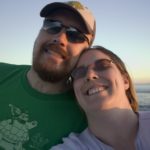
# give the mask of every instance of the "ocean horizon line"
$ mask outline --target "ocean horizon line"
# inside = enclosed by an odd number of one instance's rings
[[[150,85],[150,82],[136,82],[133,84],[138,85]]]

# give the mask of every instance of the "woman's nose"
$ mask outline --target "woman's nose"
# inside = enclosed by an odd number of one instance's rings
[[[96,71],[95,71],[92,69],[88,69],[87,73],[86,74],[86,81],[95,80],[99,78],[99,76]]]

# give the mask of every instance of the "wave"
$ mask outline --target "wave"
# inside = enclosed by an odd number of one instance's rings
[[[150,93],[150,84],[137,84],[135,86],[137,94],[138,93]]]
[[[150,109],[150,105],[139,105],[139,110],[142,111],[149,111]]]
[[[144,89],[137,89],[136,92],[139,93],[150,93],[150,90]]]

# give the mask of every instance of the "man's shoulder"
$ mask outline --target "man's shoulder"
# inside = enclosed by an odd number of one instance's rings
[[[31,67],[28,65],[22,65],[12,64],[4,63],[0,63],[0,77],[7,75],[11,73],[12,73],[25,70]]]
[[[3,63],[0,62],[0,70],[12,70],[18,68],[27,68],[31,66],[29,65],[19,65],[15,64]]]

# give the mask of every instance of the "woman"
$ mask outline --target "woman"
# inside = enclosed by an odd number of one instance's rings
[[[73,81],[73,85],[76,97],[79,104],[84,111],[87,117],[88,123],[88,128],[86,129],[80,134],[71,133],[68,138],[64,138],[64,143],[52,148],[52,150],[112,150],[146,150],[150,149],[150,112],[138,112],[138,108],[137,99],[134,87],[131,79],[128,73],[124,64],[120,58],[112,52],[103,47],[97,46],[87,50],[83,52],[80,58],[76,68],[72,73]]]

